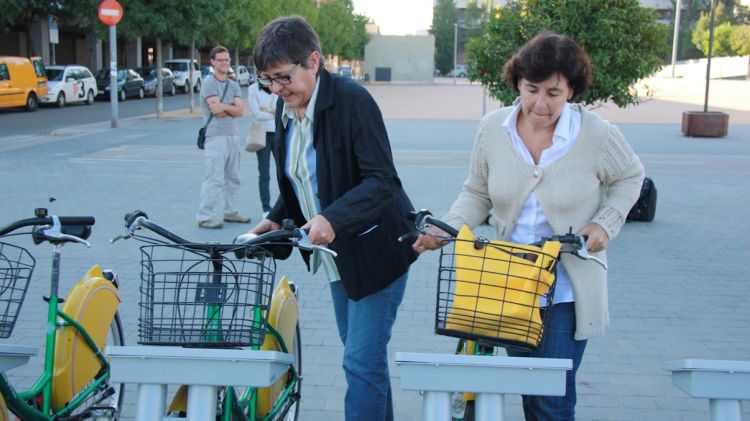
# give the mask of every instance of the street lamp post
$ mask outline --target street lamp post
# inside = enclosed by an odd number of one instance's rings
[[[453,72],[453,76],[454,86],[457,82],[456,80],[457,74],[456,76],[457,58],[457,41],[458,27],[458,23],[454,23],[454,59],[453,61],[454,65]]]
[[[676,0],[676,7],[674,27],[672,54],[671,66],[672,68],[672,77],[675,78],[675,71],[677,54],[678,48],[679,32],[680,22],[681,4],[681,0]]]

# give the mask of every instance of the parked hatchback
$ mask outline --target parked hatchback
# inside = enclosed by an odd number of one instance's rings
[[[117,69],[117,94],[120,101],[124,101],[129,97],[135,96],[141,99],[145,96],[144,80],[137,72],[129,68]],[[95,76],[97,83],[98,91],[99,96],[110,97],[110,69],[101,69],[96,72]]]
[[[175,79],[175,84],[183,93],[188,93],[191,86],[193,86],[196,93],[200,91],[201,79],[201,73],[197,61],[192,60],[193,72],[192,81],[188,80],[190,76],[190,70],[189,65],[191,61],[188,59],[171,59],[164,62],[164,67],[170,69],[174,75]]]
[[[27,58],[23,57],[0,56],[0,108],[24,107],[28,111],[34,111],[38,108],[39,98],[48,93],[48,85],[45,68],[40,57]]]
[[[80,65],[69,65],[63,66],[53,65],[46,68],[49,88],[47,95],[41,97],[42,104],[54,104],[60,108],[64,107],[67,103],[80,102],[84,102],[89,105],[93,103],[98,92],[96,80],[88,68]]]
[[[145,95],[151,96],[156,95],[157,83],[157,74],[154,67],[141,67],[136,70],[144,80],[144,85]],[[176,88],[174,84],[174,74],[167,68],[162,68],[162,92],[174,96],[176,92]]]
[[[249,86],[252,82],[251,74],[246,66],[240,65],[232,65],[231,68],[235,71],[236,80],[239,86]]]

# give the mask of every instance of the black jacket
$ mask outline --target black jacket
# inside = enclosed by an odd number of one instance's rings
[[[322,209],[321,213],[331,224],[336,234],[336,240],[328,246],[339,254],[335,260],[349,297],[355,301],[381,290],[403,275],[417,256],[411,248],[411,242],[398,242],[398,236],[414,230],[407,219],[407,214],[413,207],[401,185],[393,161],[390,145],[380,110],[370,94],[354,80],[329,75],[328,71],[322,70],[319,75],[320,83],[314,110],[313,132],[317,161],[318,198]],[[285,173],[286,147],[286,131],[281,122],[283,102],[280,98],[277,106],[276,121],[276,136],[272,151],[276,159],[280,196],[268,217],[278,223],[287,218],[292,218],[299,227],[306,223],[291,183]],[[309,264],[309,254],[303,253],[305,259]]]

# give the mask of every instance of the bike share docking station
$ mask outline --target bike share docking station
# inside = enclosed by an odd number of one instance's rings
[[[504,394],[517,394],[559,396],[565,395],[565,384],[566,372],[572,369],[572,360],[565,359],[531,358],[417,353],[398,352],[396,356],[396,364],[401,367],[401,389],[423,391],[423,421],[451,421],[451,393],[456,392],[475,392],[475,420],[480,421],[504,421]]]
[[[138,384],[136,421],[147,421],[177,419],[185,419],[189,421],[202,421],[213,419],[216,415],[218,388],[222,386],[255,387],[267,387],[284,374],[294,362],[294,356],[276,351],[251,351],[239,349],[209,349],[162,346],[109,346],[106,351],[111,360],[111,380],[114,382]],[[170,385],[188,385],[188,402],[186,418],[165,417],[166,410],[167,388]]]
[[[710,417],[711,421],[742,421],[742,415],[741,400],[750,400],[750,361],[705,360],[699,359],[682,359],[663,363],[663,370],[672,372],[672,381],[675,386],[693,397],[709,398]]]
[[[0,372],[4,372],[23,365],[27,363],[31,357],[38,354],[38,348],[29,346],[9,345],[0,345]]]

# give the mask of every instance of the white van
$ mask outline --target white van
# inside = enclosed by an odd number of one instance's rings
[[[164,66],[173,72],[174,78],[174,85],[184,93],[188,93],[191,86],[194,87],[194,92],[198,93],[200,91],[201,81],[201,72],[197,61],[193,60],[193,76],[192,81],[188,81],[189,75],[189,67],[190,59],[171,59],[164,62]]]

